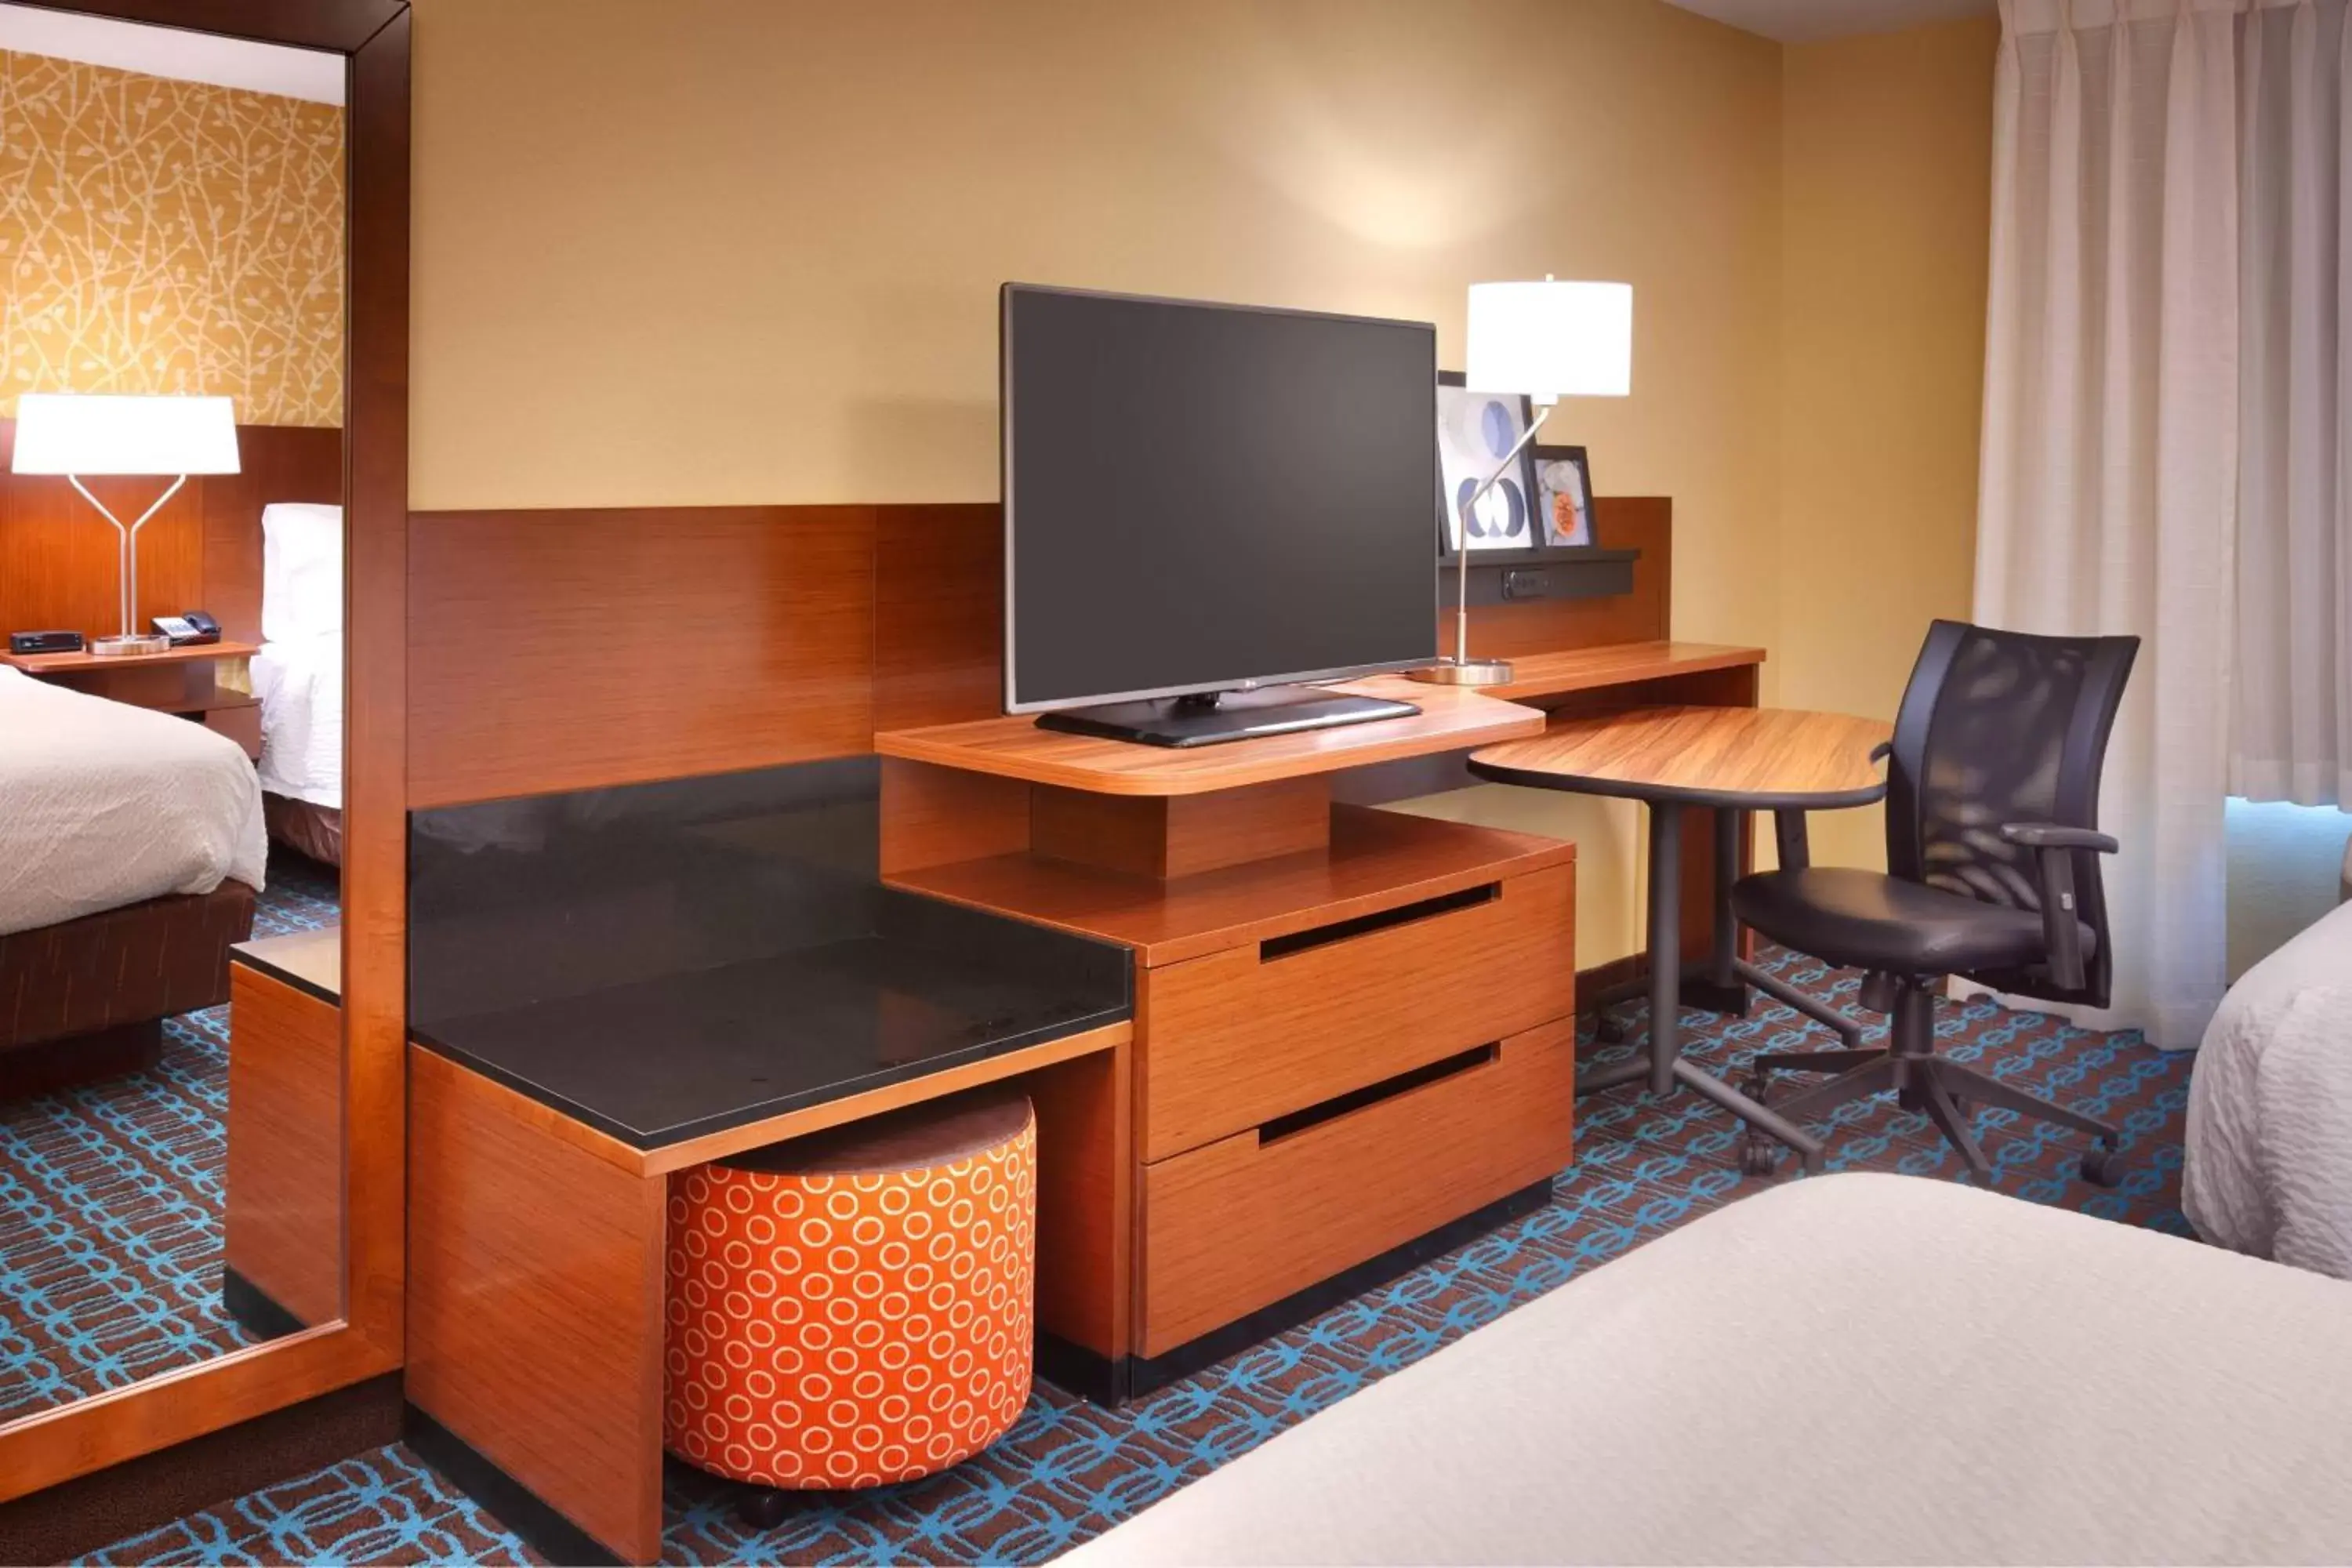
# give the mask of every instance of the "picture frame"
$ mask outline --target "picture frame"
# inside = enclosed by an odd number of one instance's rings
[[[1533,421],[1532,401],[1524,395],[1470,393],[1461,373],[1440,371],[1437,398],[1440,492],[1438,499],[1439,549],[1442,560],[1454,560],[1461,548],[1460,504],[1494,472],[1495,468],[1526,435]],[[1536,501],[1536,471],[1531,450],[1522,449],[1509,472],[1482,500],[1469,531],[1468,548],[1473,554],[1531,556],[1540,549]]]
[[[1591,548],[1599,543],[1594,520],[1593,493],[1586,447],[1537,444],[1531,447],[1538,547],[1546,551]]]

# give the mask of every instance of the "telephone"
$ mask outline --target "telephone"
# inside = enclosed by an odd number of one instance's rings
[[[221,637],[221,628],[216,619],[202,610],[191,610],[181,616],[160,616],[152,618],[153,631],[167,637],[173,646],[218,642]]]

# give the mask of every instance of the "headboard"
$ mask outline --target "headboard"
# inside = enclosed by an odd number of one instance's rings
[[[331,427],[240,426],[240,474],[194,477],[139,534],[139,627],[153,616],[202,607],[218,618],[229,640],[257,641],[260,637],[263,505],[278,501],[341,502],[342,486],[342,432]],[[0,419],[0,631],[73,629],[93,637],[119,631],[119,537],[63,478],[10,474],[15,422]],[[142,512],[168,480],[107,479],[87,482],[126,523]]]

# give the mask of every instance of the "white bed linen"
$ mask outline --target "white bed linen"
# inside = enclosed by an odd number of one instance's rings
[[[283,502],[265,505],[261,518],[264,545],[262,631],[264,641],[301,641],[343,630],[343,514],[341,506]]]
[[[261,705],[262,751],[258,767],[262,788],[272,794],[338,809],[341,806],[343,749],[343,638],[339,631],[299,639],[265,643],[249,662],[253,689]]]
[[[1925,1178],[1850,1174],[1804,1179],[1742,1201],[1628,1254],[1287,1431],[1063,1559],[1076,1568],[1132,1563],[2343,1563],[2352,1560],[2352,1285],[2115,1223]]]
[[[186,720],[65,689],[0,666],[0,934],[33,929],[168,894],[207,894],[228,877],[263,888],[266,851],[259,786],[253,765],[234,741]]]
[[[2352,1279],[2352,905],[2340,906],[2250,970],[2230,991],[2204,1037],[2193,1071],[2186,1138],[2183,1206],[2200,1236],[2216,1245]]]

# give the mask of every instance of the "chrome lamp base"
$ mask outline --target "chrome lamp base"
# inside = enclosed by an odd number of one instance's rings
[[[1508,661],[1458,658],[1445,658],[1435,665],[1407,672],[1410,679],[1426,683],[1474,688],[1492,687],[1508,684],[1515,679],[1513,667]]]

